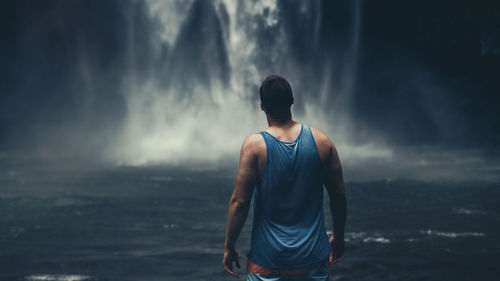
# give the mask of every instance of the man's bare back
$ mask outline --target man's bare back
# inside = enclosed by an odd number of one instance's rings
[[[325,171],[328,167],[329,161],[333,161],[329,158],[333,153],[337,154],[335,146],[327,135],[322,131],[314,127],[310,127]],[[258,175],[259,183],[262,178],[266,169],[267,157],[265,141],[261,134],[255,133],[248,136],[246,141],[250,142],[247,148],[248,149],[253,151],[248,153],[256,153],[258,158],[258,169],[259,173]],[[276,124],[265,129],[265,131],[282,141],[289,142],[294,141],[299,136],[302,124],[295,121],[292,121],[287,124],[277,126]],[[340,162],[336,163],[340,166]],[[337,162],[334,159],[333,162]]]

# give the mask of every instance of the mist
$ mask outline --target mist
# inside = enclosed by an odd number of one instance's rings
[[[294,119],[323,130],[336,144],[348,180],[408,178],[427,179],[497,179],[500,156],[498,149],[500,119],[496,113],[500,85],[493,75],[500,70],[500,24],[493,11],[499,8],[491,1],[472,10],[439,2],[430,9],[430,4],[388,1],[383,5],[360,1],[201,1],[45,1],[41,3],[23,1],[7,2],[2,12],[2,41],[0,129],[1,158],[40,158],[60,166],[71,165],[141,166],[160,165],[234,166],[238,164],[239,151],[244,137],[267,127],[265,114],[260,110],[258,88],[268,74],[278,74],[290,80],[295,99],[292,111]]]

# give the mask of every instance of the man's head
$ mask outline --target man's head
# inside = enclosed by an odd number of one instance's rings
[[[263,82],[259,90],[260,94],[261,103],[261,107],[266,113],[266,114],[275,119],[284,119],[289,118],[291,105],[293,104],[294,100],[290,84],[287,80],[277,75],[268,75]]]

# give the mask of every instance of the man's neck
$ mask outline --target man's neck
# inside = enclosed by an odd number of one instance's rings
[[[276,127],[285,128],[293,126],[296,122],[292,119],[291,112],[289,115],[282,119],[280,118],[272,118],[271,116],[267,115],[267,120],[269,127],[273,127],[272,126]]]

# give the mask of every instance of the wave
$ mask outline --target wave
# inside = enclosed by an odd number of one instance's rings
[[[80,275],[68,275],[64,274],[60,275],[41,274],[39,275],[32,275],[25,277],[25,280],[32,281],[77,281],[88,280],[92,278],[90,276]]]
[[[430,230],[421,230],[420,233],[428,235],[432,235],[444,237],[453,238],[462,237],[466,237],[470,236],[477,237],[485,236],[486,235],[485,233],[475,232],[445,232]]]
[[[473,210],[462,208],[454,208],[452,211],[457,214],[473,215],[477,214],[478,215],[486,215],[487,213],[488,212],[477,210]]]
[[[368,237],[363,239],[363,242],[369,242],[386,243],[390,243],[390,240],[386,238],[382,237]]]
[[[346,235],[345,241],[349,241],[352,239],[363,239],[362,241],[366,243],[369,242],[386,243],[390,243],[390,239],[380,236],[368,236],[368,233],[364,232],[347,232]]]

